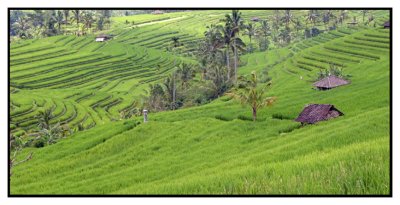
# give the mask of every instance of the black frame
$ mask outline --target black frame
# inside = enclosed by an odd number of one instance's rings
[[[361,198],[365,197],[388,198],[393,197],[393,115],[392,111],[393,107],[393,28],[390,28],[390,73],[389,77],[390,83],[389,89],[390,95],[390,142],[390,165],[389,169],[390,175],[390,193],[387,195],[376,195],[378,194],[362,195],[325,194],[295,195],[291,194],[285,195],[278,195],[274,194],[270,195],[209,195],[202,194],[178,195],[175,194],[171,195],[163,194],[157,195],[153,194],[147,195],[140,194],[136,195],[109,195],[89,194],[75,195],[77,194],[67,195],[58,194],[52,195],[46,194],[42,195],[22,194],[10,194],[10,146],[9,148],[10,140],[8,136],[7,157],[7,196],[12,198],[23,197],[47,198],[56,197],[108,197],[106,198],[115,197],[171,197],[169,198],[178,197],[192,198],[197,197],[215,197],[219,198],[226,197],[287,197],[304,197],[308,198],[319,197],[326,197],[330,198],[345,197]],[[9,40],[10,36],[10,10],[30,10],[34,9],[49,10],[63,9],[96,10],[102,10],[106,9],[113,10],[125,10],[129,9],[136,10],[170,10],[229,10],[233,9],[246,10],[307,10],[311,9],[322,10],[363,10],[361,9],[370,10],[388,10],[390,14],[390,25],[393,25],[393,7],[299,7],[295,8],[285,7],[275,7],[271,8],[261,7],[220,7],[216,8],[210,7],[158,7],[138,7],[134,8],[130,7],[112,7],[110,8],[102,7],[27,7],[8,7],[7,10],[8,14],[7,19],[8,34],[7,45],[8,63],[7,67],[8,73],[8,87],[7,91],[8,95],[7,98],[8,122],[7,137],[11,131],[9,126],[10,122],[10,42]]]

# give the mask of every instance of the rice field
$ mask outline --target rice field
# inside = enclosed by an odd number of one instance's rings
[[[94,42],[94,36],[59,36],[11,44],[10,57],[10,131],[18,137],[37,128],[35,116],[39,110],[51,108],[55,116],[51,123],[59,123],[74,127],[81,123],[87,130],[74,134],[53,145],[42,148],[26,148],[20,156],[33,152],[33,159],[12,169],[10,195],[39,194],[203,194],[224,195],[251,194],[306,195],[313,194],[386,195],[390,194],[390,43],[390,29],[362,27],[353,28],[343,27],[306,40],[294,42],[287,47],[248,54],[241,57],[240,74],[246,75],[254,70],[260,74],[267,69],[273,84],[267,95],[278,97],[274,106],[260,110],[257,122],[251,122],[251,107],[245,107],[225,96],[203,106],[149,114],[149,123],[142,123],[142,118],[120,120],[119,112],[128,108],[138,96],[147,94],[149,84],[158,82],[174,70],[174,64],[188,63],[195,64],[195,59],[188,53],[195,52],[194,45],[203,35],[205,25],[220,20],[228,10],[179,12],[157,15],[143,15],[115,18],[116,25],[111,31],[115,36],[112,40],[102,43]],[[311,103],[332,104],[345,115],[313,125],[302,126],[297,122],[293,121],[306,105]],[[350,76],[350,84],[326,91],[313,90],[312,84],[319,70],[333,64],[343,66],[344,72]],[[184,45],[175,54],[166,50],[174,36],[179,36]],[[257,16],[261,18],[271,15],[272,11],[242,11],[245,19]],[[389,18],[387,11],[376,11],[380,22]],[[135,26],[125,24],[126,20],[135,22]]]

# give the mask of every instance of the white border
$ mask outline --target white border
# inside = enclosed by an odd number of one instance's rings
[[[202,205],[207,204],[225,204],[229,205],[242,204],[296,204],[319,205],[353,204],[374,205],[385,203],[385,205],[399,204],[400,200],[399,187],[399,157],[399,142],[398,138],[400,126],[398,122],[399,114],[399,93],[398,95],[400,74],[397,70],[399,51],[398,53],[399,43],[396,39],[400,25],[399,17],[396,12],[400,7],[398,0],[249,0],[245,1],[241,0],[144,0],[113,0],[109,1],[89,0],[0,0],[0,52],[1,68],[0,93],[2,98],[0,106],[0,137],[0,151],[0,204],[13,205],[27,204],[34,205],[51,205],[58,204],[62,205],[81,204],[109,205],[113,203],[120,205],[137,203],[140,204],[159,204],[159,203],[175,205],[184,204]],[[5,148],[7,141],[7,128],[8,124],[7,113],[7,93],[8,89],[7,54],[7,7],[329,7],[393,7],[393,13],[393,80],[393,173],[393,198],[284,198],[198,198],[7,198],[7,154]]]

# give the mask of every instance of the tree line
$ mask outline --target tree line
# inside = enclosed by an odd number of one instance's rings
[[[232,10],[231,14],[226,14],[224,18],[218,23],[207,26],[203,38],[199,41],[197,56],[198,64],[193,65],[189,64],[183,64],[180,68],[176,68],[162,83],[150,86],[149,97],[143,97],[141,107],[147,107],[152,111],[173,110],[182,107],[186,107],[206,103],[223,95],[229,90],[234,88],[234,90],[243,85],[242,81],[243,77],[238,75],[238,68],[241,64],[240,60],[240,56],[246,53],[250,53],[255,51],[257,46],[253,42],[257,41],[259,51],[263,51],[271,49],[272,45],[275,47],[282,47],[286,46],[294,41],[315,36],[325,31],[333,30],[341,26],[346,26],[348,21],[352,22],[357,21],[356,16],[350,17],[349,11],[345,10],[310,10],[297,14],[290,10],[275,10],[268,18],[264,19],[254,17],[246,21],[239,10]],[[355,12],[362,16],[362,24],[369,25],[374,19],[373,15],[367,10],[361,10]],[[183,46],[179,41],[179,37],[175,37],[171,39],[171,49],[167,49],[173,52]],[[268,83],[271,79],[268,75],[268,70],[263,71],[264,76],[256,78],[259,82]],[[244,36],[249,37],[246,44],[243,38]],[[199,78],[195,78],[196,74],[199,74]],[[255,73],[251,75],[255,77]]]
[[[51,36],[65,34],[74,34],[79,36],[96,31],[100,31],[105,29],[109,29],[111,25],[111,20],[112,10],[34,10],[30,11],[12,10],[10,13],[10,36],[25,39],[48,37]]]

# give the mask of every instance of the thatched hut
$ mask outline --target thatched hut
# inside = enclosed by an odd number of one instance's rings
[[[311,105],[307,105],[295,120],[295,121],[300,122],[303,124],[313,124],[320,121],[323,121],[338,117],[344,115],[343,113],[330,104],[309,104]]]
[[[334,75],[330,75],[330,76],[324,78],[314,83],[313,85],[320,90],[326,90],[334,88],[340,86],[344,85],[349,84],[349,81],[343,79]]]
[[[386,29],[390,29],[391,27],[390,21],[386,21],[383,25],[384,28]]]
[[[159,15],[160,14],[164,14],[164,12],[160,10],[156,10],[152,12],[152,14]]]
[[[103,42],[112,38],[110,35],[102,34],[101,34],[97,36],[96,37],[95,41],[98,42]]]

